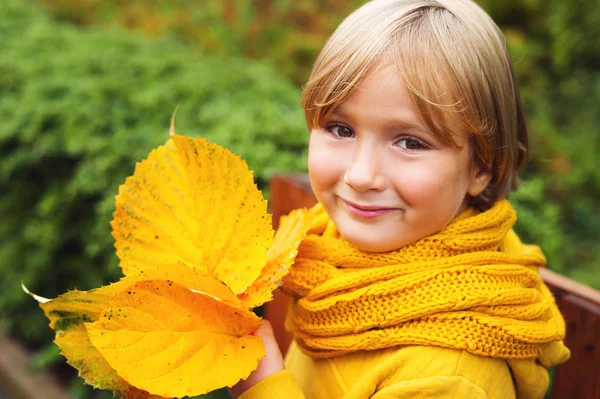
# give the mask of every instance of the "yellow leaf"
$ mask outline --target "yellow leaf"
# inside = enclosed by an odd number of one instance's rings
[[[175,264],[165,265],[163,268],[143,270],[139,273],[135,275],[122,278],[123,286],[129,286],[138,281],[147,280],[166,280],[178,283],[194,291],[202,292],[217,298],[234,306],[241,306],[241,301],[231,290],[226,284],[219,280],[202,272],[198,269],[189,267],[179,261]]]
[[[115,284],[86,292],[78,291],[70,291],[53,300],[40,297],[27,291],[31,295],[39,302],[50,322],[50,327],[57,331],[55,342],[60,348],[68,363],[77,369],[88,384],[96,388],[112,390],[125,399],[150,399],[159,398],[132,386],[122,379],[108,363],[97,349],[90,343],[84,323],[97,320],[101,313],[115,294],[133,283],[133,279],[129,278],[129,282],[122,280]]]
[[[79,375],[89,384],[96,388],[112,390],[123,399],[158,399],[163,397],[150,394],[130,385],[120,377],[117,373],[108,363],[97,349],[91,343],[84,325],[79,325],[64,332],[59,332],[55,340],[56,344],[61,348],[62,353],[68,360],[69,364],[79,370]]]
[[[268,251],[268,260],[260,275],[246,291],[239,296],[242,301],[243,306],[247,308],[253,308],[259,306],[273,298],[272,293],[281,283],[282,278],[287,274],[297,254],[297,248],[311,226],[311,216],[306,209],[298,209],[285,216],[281,217],[279,227],[275,235],[273,244]]]
[[[50,300],[29,293],[39,301],[57,334],[56,341],[69,361],[86,381],[94,386],[113,390],[125,399],[195,396],[236,383],[250,374],[265,354],[261,339],[252,335],[261,321],[249,309],[272,299],[272,293],[293,263],[298,247],[311,225],[312,217],[309,211],[299,210],[282,219],[274,243],[270,217],[266,211],[266,203],[256,186],[245,162],[227,150],[204,140],[175,135],[173,131],[166,144],[151,152],[147,159],[137,165],[134,173],[119,189],[112,226],[115,245],[125,277],[113,284],[86,292],[72,291]]]
[[[266,202],[254,183],[252,174],[244,161],[224,148],[199,138],[195,139],[174,134],[167,143],[153,151],[146,160],[138,164],[134,173],[120,188],[116,200],[116,209],[112,225],[117,251],[124,274],[129,275],[138,271],[162,267],[166,264],[180,261],[226,283],[236,294],[242,292],[258,277],[267,259],[266,251],[273,239],[270,218],[266,211]]]
[[[83,326],[83,323],[95,321],[115,294],[125,288],[123,284],[116,283],[108,286],[88,291],[70,291],[52,300],[39,304],[50,321],[50,327],[57,332],[66,331],[79,326]]]
[[[181,397],[198,395],[233,384],[246,377],[257,367],[259,361],[264,355],[264,349],[260,338],[250,335],[260,325],[260,319],[251,312],[216,299],[212,296],[193,291],[180,284],[163,280],[139,282],[113,299],[96,323],[86,324],[90,340],[122,378],[137,387],[157,395]]]
[[[81,375],[87,383],[97,388],[113,390],[123,398],[140,399],[154,398],[143,391],[131,386],[118,375],[101,354],[90,342],[84,323],[97,321],[102,312],[116,295],[121,293],[131,295],[131,286],[142,280],[162,279],[185,284],[191,289],[203,292],[235,306],[240,306],[240,301],[225,284],[212,277],[204,274],[181,263],[176,263],[163,268],[143,271],[135,275],[122,278],[119,282],[100,288],[85,292],[75,290],[66,293],[53,300],[40,297],[24,289],[39,302],[50,322],[50,326],[57,332],[55,342],[61,349],[69,364],[79,370]]]
[[[83,323],[96,321],[111,299],[116,295],[127,290],[131,286],[140,281],[146,280],[161,279],[177,282],[186,286],[193,290],[201,291],[236,306],[240,304],[240,300],[234,295],[228,287],[218,280],[199,271],[186,266],[182,263],[167,265],[163,268],[143,271],[137,274],[124,277],[118,282],[96,289],[88,291],[70,291],[52,300],[47,300],[29,292],[29,294],[36,298],[50,321],[50,327],[56,331],[66,331]]]

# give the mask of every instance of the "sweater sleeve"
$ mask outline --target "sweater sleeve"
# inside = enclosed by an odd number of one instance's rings
[[[488,399],[488,395],[478,386],[470,381],[460,376],[448,376],[446,377],[431,377],[399,382],[388,386],[378,391],[369,398],[374,399],[411,398],[416,399],[461,399],[465,398],[474,399]]]
[[[304,396],[299,387],[292,373],[288,370],[283,370],[262,380],[243,393],[238,399],[270,399],[275,398],[298,399],[304,399]]]

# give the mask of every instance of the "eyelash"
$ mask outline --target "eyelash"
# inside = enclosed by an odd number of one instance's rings
[[[353,130],[346,125],[334,123],[336,124],[331,124],[326,126],[325,129],[328,133],[336,138],[348,138],[340,135],[333,132],[334,129],[337,128],[345,128],[351,131],[352,133],[352,137],[354,134]]]
[[[326,125],[325,129],[330,135],[337,139],[350,138],[354,137],[354,133],[351,128],[345,125],[336,123],[334,124]],[[431,146],[420,139],[413,136],[407,136],[399,138],[396,142],[396,145],[403,141],[410,142],[419,146],[419,148],[415,149],[411,149],[403,147],[399,147],[406,151],[411,152],[415,152],[424,150],[432,148]],[[342,128],[348,129],[351,133],[351,137],[344,136],[340,136],[339,133],[335,133],[333,129]]]

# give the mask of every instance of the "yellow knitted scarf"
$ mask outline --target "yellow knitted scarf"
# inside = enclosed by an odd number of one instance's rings
[[[538,247],[522,244],[512,229],[517,217],[509,202],[503,199],[486,212],[465,211],[440,232],[396,251],[385,253],[369,253],[358,250],[342,238],[320,205],[314,207],[315,222],[301,245],[294,265],[284,280],[283,290],[294,298],[286,323],[303,352],[314,357],[333,357],[360,350],[370,350],[399,345],[433,345],[467,350],[473,354],[509,359],[525,359],[538,358],[546,367],[568,359],[569,352],[562,343],[565,332],[564,321],[549,290],[536,271],[545,264],[545,258]]]

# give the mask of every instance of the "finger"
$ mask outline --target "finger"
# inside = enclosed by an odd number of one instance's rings
[[[265,378],[284,369],[284,364],[280,350],[274,336],[272,326],[268,321],[264,320],[259,328],[252,334],[259,337],[263,342],[266,355],[261,359],[257,368],[247,379],[239,382],[229,390],[231,397],[236,398],[248,389]]]
[[[277,366],[282,365],[282,357],[280,349],[278,344],[275,338],[272,326],[268,320],[264,320],[260,327],[254,332],[254,335],[259,337],[262,339],[265,349],[266,354],[265,359],[268,359],[268,363],[273,366]]]

